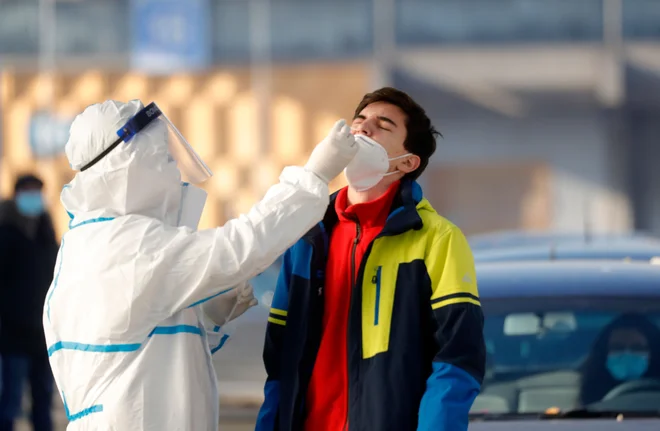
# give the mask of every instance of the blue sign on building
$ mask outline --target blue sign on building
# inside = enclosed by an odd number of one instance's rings
[[[29,123],[29,142],[32,153],[35,158],[55,157],[63,153],[67,141],[69,137],[69,129],[73,119],[71,118],[58,116],[45,111],[41,111],[33,114]]]
[[[132,67],[146,72],[161,73],[171,73],[185,71],[198,70],[208,66],[211,58],[210,21],[211,17],[209,0],[131,0],[132,41],[131,60]]]

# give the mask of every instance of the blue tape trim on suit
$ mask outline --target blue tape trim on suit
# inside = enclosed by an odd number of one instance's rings
[[[56,352],[60,350],[75,350],[88,352],[101,353],[129,352],[138,350],[141,346],[141,343],[123,344],[109,344],[105,345],[95,344],[87,344],[75,342],[60,341],[55,343],[48,348],[48,355],[51,356]]]
[[[142,345],[142,343],[118,344],[89,344],[74,342],[60,341],[55,343],[48,348],[48,356],[52,356],[56,352],[60,350],[74,350],[86,352],[101,353],[107,353],[128,352],[137,351]],[[178,325],[172,326],[155,327],[149,335],[149,337],[156,335],[172,335],[180,333],[190,333],[201,336],[202,332],[199,327],[191,325]]]
[[[191,325],[177,325],[175,326],[159,326],[155,328],[149,335],[150,338],[153,335],[171,335],[181,333],[190,333],[202,336],[201,328]]]
[[[226,334],[224,335],[223,335],[218,345],[219,346],[217,346],[211,350],[211,354],[213,354],[215,353],[222,348],[225,343],[229,337],[230,336]]]
[[[200,300],[187,307],[188,308],[192,308],[196,306],[206,302],[220,295],[228,292],[234,289],[234,287],[227,289],[211,296],[207,298]]]
[[[69,422],[73,422],[93,413],[102,412],[103,410],[103,405],[94,405],[88,408],[84,409],[79,412],[72,415],[69,410],[67,402],[63,392],[62,393],[62,397],[66,416]]]
[[[73,415],[67,417],[70,422],[72,422],[93,413],[102,412],[103,410],[103,405],[95,405],[93,406],[85,409]]]
[[[85,225],[95,223],[111,221],[115,219],[114,217],[100,217],[98,218],[86,220],[76,224],[73,224],[73,220],[71,220],[69,224],[69,228],[72,229]]]

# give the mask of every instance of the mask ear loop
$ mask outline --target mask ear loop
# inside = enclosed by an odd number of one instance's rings
[[[388,159],[388,163],[389,162],[401,159],[407,157],[411,156],[414,154],[412,153],[408,153],[403,155]],[[393,175],[397,173],[404,173],[398,169],[393,170],[395,171],[385,173],[383,176],[388,176]]]
[[[392,158],[389,158],[388,161],[393,161],[401,159],[406,157],[411,156],[414,154],[412,153],[406,153],[406,154]]]

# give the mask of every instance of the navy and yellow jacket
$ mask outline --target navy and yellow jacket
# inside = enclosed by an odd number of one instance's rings
[[[367,250],[359,268],[357,283],[352,291],[347,335],[349,391],[349,431],[467,430],[469,410],[480,389],[485,367],[485,349],[483,335],[483,317],[478,296],[473,257],[465,237],[458,228],[437,214],[423,195],[417,182],[402,181],[385,226]],[[265,387],[265,401],[259,414],[255,431],[297,431],[303,429],[307,390],[321,338],[324,302],[323,291],[329,236],[337,220],[334,204],[335,193],[323,221],[285,253],[268,323],[264,353],[264,361],[268,377]]]

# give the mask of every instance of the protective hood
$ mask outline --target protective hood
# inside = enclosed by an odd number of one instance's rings
[[[72,182],[64,187],[61,196],[61,202],[71,217],[73,226],[96,219],[111,218],[127,215],[141,215],[158,219],[175,226],[182,192],[180,172],[168,152],[166,127],[158,125],[141,131],[127,143],[122,143],[92,167],[82,172],[78,172]],[[70,136],[65,148],[72,169],[80,169],[100,154],[117,140],[117,131],[140,110],[144,107],[138,99],[125,103],[110,100],[99,104],[91,105],[72,122]]]

